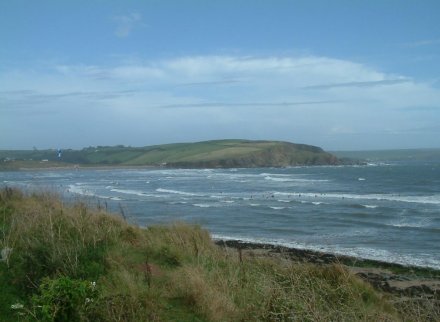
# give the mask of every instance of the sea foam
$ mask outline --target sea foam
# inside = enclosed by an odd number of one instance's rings
[[[343,199],[355,199],[387,201],[403,202],[410,203],[433,204],[440,204],[440,195],[422,196],[406,196],[391,194],[349,194],[327,193],[324,194],[320,193],[309,193],[287,192],[274,192],[275,195],[280,195],[297,196],[301,195],[301,197],[314,198],[318,197],[320,198]]]
[[[158,192],[159,192],[175,194],[190,196],[202,196],[199,194],[193,193],[181,191],[168,189],[159,188],[155,190]]]
[[[123,189],[112,189],[109,191],[116,192],[131,195],[143,196],[147,195],[142,191],[137,190]]]

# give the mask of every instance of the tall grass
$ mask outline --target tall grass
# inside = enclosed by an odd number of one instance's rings
[[[19,192],[6,189],[0,195],[0,199],[3,204],[0,220],[2,228],[2,237],[0,241],[0,247],[13,249],[7,263],[14,265],[14,273],[24,289],[30,289],[39,284],[40,279],[45,276],[64,275],[79,278],[91,277],[96,278],[105,272],[105,250],[118,241],[121,233],[128,226],[120,219],[96,210],[91,210],[82,203],[66,208],[57,196],[48,193],[38,195],[24,196]]]
[[[0,247],[12,249],[8,259],[0,263],[0,286],[4,290],[0,297],[0,317],[7,321],[31,321],[50,316],[52,321],[157,321],[365,321],[434,320],[440,317],[434,306],[426,310],[393,301],[353,275],[340,265],[322,265],[302,264],[269,257],[252,257],[232,249],[225,249],[215,245],[205,229],[180,223],[143,229],[126,223],[123,219],[81,203],[67,206],[56,196],[49,194],[26,195],[14,189],[2,189],[0,193]],[[82,297],[68,285],[86,285],[97,282],[94,298]],[[63,311],[61,306],[74,300],[83,304],[69,307]],[[24,309],[12,310],[10,305],[24,304]],[[48,288],[47,285],[62,285],[68,289]],[[46,307],[50,315],[44,315],[39,307]],[[62,303],[58,300],[59,294],[66,294]],[[62,317],[61,312],[70,312],[68,318]],[[79,311],[73,312],[72,307]]]

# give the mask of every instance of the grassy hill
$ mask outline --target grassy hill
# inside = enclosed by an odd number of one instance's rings
[[[0,320],[5,321],[393,321],[437,321],[440,316],[435,298],[401,298],[381,293],[339,264],[317,264],[294,262],[282,257],[263,256],[218,246],[211,239],[208,232],[199,227],[179,224],[141,228],[129,224],[120,217],[106,213],[102,208],[79,203],[68,206],[55,196],[46,194],[25,195],[19,191],[7,188],[0,190],[0,248],[2,252],[0,263]]]
[[[221,140],[192,143],[182,143],[140,147],[126,147],[122,146],[106,147],[101,146],[85,148],[81,150],[64,150],[60,159],[58,159],[56,150],[10,151],[0,151],[0,159],[8,161],[3,163],[11,162],[11,160],[32,163],[62,162],[59,164],[102,165],[143,166],[159,166],[193,168],[217,168],[240,167],[278,167],[300,165],[338,164],[339,160],[334,156],[315,146],[276,141]]]

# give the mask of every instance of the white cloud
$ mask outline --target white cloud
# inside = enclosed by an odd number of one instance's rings
[[[373,147],[395,146],[398,142],[413,146],[432,135],[432,129],[440,118],[440,91],[431,84],[419,82],[404,75],[389,74],[368,66],[351,61],[316,56],[290,57],[208,56],[189,56],[131,64],[103,65],[64,65],[42,72],[12,70],[0,75],[0,110],[3,120],[22,126],[24,118],[53,111],[59,116],[48,119],[48,126],[64,131],[61,125],[66,119],[79,121],[86,118],[88,122],[78,123],[85,138],[75,146],[91,145],[87,141],[96,131],[89,128],[94,121],[99,125],[105,117],[107,126],[101,129],[109,141],[102,144],[112,144],[112,139],[121,138],[116,142],[137,145],[155,143],[235,136],[249,138],[274,138],[321,145],[328,148],[353,148],[361,135]],[[408,133],[408,128],[431,129],[424,134],[423,130],[411,133],[414,137],[399,137],[399,133]],[[31,131],[36,125],[29,125],[22,131]],[[27,116],[19,111],[28,110]],[[45,122],[41,118],[39,126]],[[431,145],[437,144],[431,139]]]
[[[115,36],[122,38],[127,37],[130,35],[134,28],[139,27],[137,26],[142,26],[142,16],[138,13],[129,13],[131,14],[115,16],[112,19],[116,24]]]

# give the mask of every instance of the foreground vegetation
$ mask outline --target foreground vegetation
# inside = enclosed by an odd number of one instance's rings
[[[143,147],[126,147],[122,146],[106,147],[91,147],[80,150],[64,150],[59,158],[57,150],[9,151],[0,151],[0,168],[7,169],[23,167],[44,167],[50,163],[54,166],[63,166],[75,164],[85,166],[107,165],[118,166],[159,166],[193,168],[260,167],[329,164],[335,164],[339,162],[337,158],[317,147],[301,144],[295,144],[287,142],[271,141],[222,140],[191,143],[184,143],[160,145]]]
[[[388,296],[378,292],[339,265],[302,264],[275,258],[246,256],[237,250],[221,248],[213,243],[208,232],[199,227],[182,224],[141,228],[129,224],[122,218],[106,213],[101,209],[83,204],[66,205],[58,198],[50,194],[26,195],[19,191],[7,188],[0,191],[0,246],[2,250],[2,261],[0,265],[0,317],[5,321],[260,321],[410,321],[437,319],[435,313],[416,307],[397,307]]]

